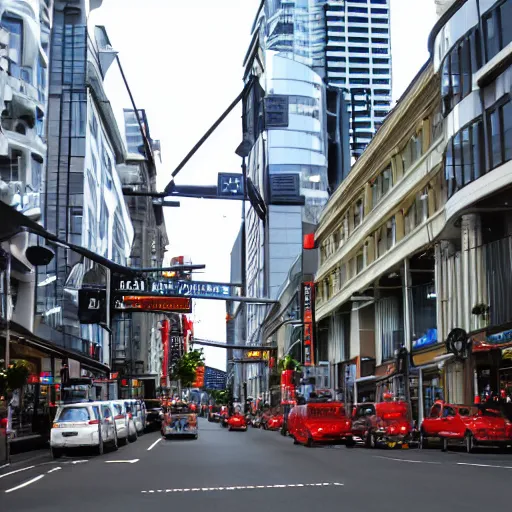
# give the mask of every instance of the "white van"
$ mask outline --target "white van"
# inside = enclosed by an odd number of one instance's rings
[[[115,451],[118,445],[114,411],[112,405],[107,402],[90,402],[86,403],[67,404],[59,406],[55,418],[51,431],[50,446],[53,458],[58,458],[62,456],[64,450],[68,448],[85,447],[95,447],[99,455],[103,454],[105,445],[110,445]]]
[[[128,441],[133,442],[137,440],[137,431],[132,413],[129,411],[128,402],[124,400],[114,400],[110,402],[114,408],[116,426],[118,439],[124,443]]]

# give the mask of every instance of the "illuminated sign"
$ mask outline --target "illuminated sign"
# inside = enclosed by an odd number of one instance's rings
[[[246,356],[247,358],[254,359],[261,359],[262,357],[262,352],[260,351],[249,351]]]
[[[147,311],[155,311],[172,312],[189,313],[192,309],[192,302],[190,298],[169,297],[151,296],[127,296],[115,299],[114,304],[116,310],[130,310],[134,311],[138,310]]]
[[[304,366],[314,366],[314,321],[313,317],[314,311],[314,282],[306,282],[302,284],[303,290],[303,316],[304,328],[303,332],[304,352]]]
[[[204,366],[200,366],[196,368],[196,377],[194,382],[192,385],[193,388],[201,388],[204,386],[205,368]]]

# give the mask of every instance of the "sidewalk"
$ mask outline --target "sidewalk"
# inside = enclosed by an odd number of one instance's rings
[[[20,439],[15,441],[10,444],[10,466],[17,466],[23,463],[30,463],[43,461],[45,459],[51,460],[49,445],[46,443],[38,436],[37,438],[27,439]],[[2,458],[0,461],[0,467],[4,466],[8,462]],[[2,450],[2,455],[4,451]]]
[[[20,465],[25,464],[31,465],[31,464],[43,462],[51,460],[51,456],[49,448],[47,449],[32,450],[30,451],[11,455],[10,464],[2,470],[1,469],[0,473],[5,471],[9,468],[16,467]],[[0,461],[0,468],[6,464],[6,461]]]

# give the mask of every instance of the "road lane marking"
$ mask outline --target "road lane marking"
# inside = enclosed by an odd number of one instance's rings
[[[149,451],[153,449],[158,443],[162,441],[163,438],[161,436],[159,439],[154,442],[151,446],[147,448],[147,451]]]
[[[36,477],[13,488],[6,490],[5,493],[9,493],[20,489],[25,487],[43,478],[44,478],[45,475],[40,475]]]
[[[48,471],[47,474],[50,474],[54,472],[58,471],[62,469],[61,467],[57,467],[55,468],[54,468]]]
[[[512,466],[508,466],[492,465],[486,464],[466,463],[462,463],[460,462],[456,464],[459,465],[469,466],[478,467],[496,468],[505,469],[512,469]]]
[[[90,460],[79,460],[75,461],[72,461],[71,464],[79,464],[86,463]]]
[[[6,463],[8,464],[3,464],[5,465],[0,466],[0,469],[6,468],[6,467],[10,466],[10,463]]]
[[[383,459],[395,461],[410,463],[429,464],[439,465],[443,463],[439,462],[427,461],[413,460],[407,459],[395,458],[383,456],[374,456],[374,458],[378,458]]]
[[[115,460],[105,461],[105,463],[126,463],[133,464],[139,461],[141,459],[134,459],[130,460]]]
[[[224,491],[247,490],[276,489],[281,489],[301,487],[323,487],[344,486],[344,483],[335,482],[331,483],[325,482],[323,483],[291,484],[256,485],[258,486],[251,485],[243,486],[221,487],[188,488],[165,489],[153,490],[142,490],[141,493],[146,494],[163,493],[161,492],[170,493],[195,492],[213,492]]]
[[[24,468],[23,468],[6,473],[2,475],[0,475],[0,479],[11,475],[14,474],[31,469],[32,469],[36,466],[33,466],[35,465]]]

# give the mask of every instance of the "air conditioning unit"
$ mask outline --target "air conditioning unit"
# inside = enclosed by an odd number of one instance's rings
[[[270,176],[270,204],[275,205],[284,205],[288,204],[299,205],[304,205],[305,203],[304,197],[300,195],[300,176],[297,174],[276,174]]]

